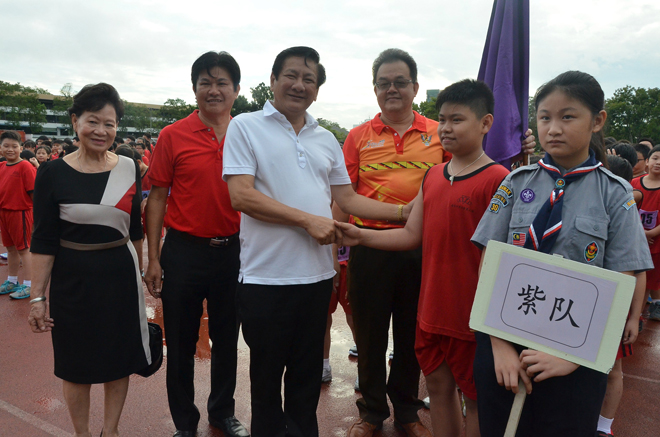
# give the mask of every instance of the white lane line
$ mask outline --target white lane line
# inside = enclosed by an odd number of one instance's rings
[[[632,375],[628,374],[624,374],[624,377],[640,380],[648,382],[656,383],[660,383],[660,380],[653,379],[649,378]]]
[[[40,429],[53,436],[60,437],[70,437],[71,433],[65,431],[60,428],[45,421],[29,413],[24,411],[17,407],[4,401],[0,400],[0,408],[35,427]]]

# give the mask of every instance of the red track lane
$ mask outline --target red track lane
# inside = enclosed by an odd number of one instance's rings
[[[62,394],[61,382],[53,374],[53,358],[50,334],[32,334],[26,321],[29,305],[28,300],[14,301],[5,295],[0,297],[0,436],[39,437],[72,435],[73,430]],[[624,393],[614,424],[614,434],[618,437],[660,436],[660,405],[657,394],[660,390],[660,323],[650,321],[635,345],[634,356],[624,359]],[[340,306],[335,314],[332,335],[331,360],[333,379],[331,383],[323,385],[318,411],[320,433],[322,437],[345,436],[347,428],[358,418],[355,403],[359,396],[352,388],[357,374],[356,359],[348,357],[347,352],[353,342]],[[165,385],[165,371],[164,367],[149,379],[133,375],[119,430],[124,437],[171,436],[175,429],[169,413]],[[195,383],[197,404],[202,414],[198,432],[199,437],[222,436],[220,431],[208,425],[205,403],[209,393],[209,342],[206,322],[203,322],[197,350]],[[239,342],[239,358],[236,394],[236,415],[244,424],[249,425],[250,416],[249,350],[241,338]],[[99,435],[102,425],[102,388],[96,385],[92,389],[91,424],[92,435]],[[147,303],[149,318],[163,324],[160,302],[148,296]],[[380,435],[384,437],[404,436],[395,429],[391,418],[386,421]],[[425,425],[430,426],[428,411],[422,410],[420,416]],[[7,266],[0,265],[0,283],[7,277]],[[420,397],[427,396],[422,377],[420,384]]]

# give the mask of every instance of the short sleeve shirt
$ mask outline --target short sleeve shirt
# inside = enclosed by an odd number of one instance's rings
[[[616,271],[642,271],[652,269],[653,265],[633,197],[630,184],[601,167],[568,185],[565,190],[562,213],[562,228],[551,251],[568,259]],[[516,170],[506,177],[493,197],[472,238],[473,242],[480,246],[486,246],[489,240],[494,240],[522,246],[528,237],[527,232],[539,210],[549,197],[554,187],[554,181],[537,163]]]
[[[206,126],[199,118],[199,111],[195,110],[191,115],[163,129],[158,138],[157,146],[154,150],[149,168],[149,178],[152,185],[171,189],[167,204],[167,212],[165,218],[165,226],[200,237],[208,238],[233,235],[239,231],[240,214],[232,208],[227,185],[222,179],[223,155],[224,138],[218,141],[213,129]]]
[[[223,179],[233,175],[254,175],[254,188],[265,195],[283,204],[314,215],[331,218],[331,185],[350,185],[341,149],[333,134],[321,127],[311,115],[306,114],[304,126],[297,135],[285,116],[268,101],[263,110],[239,115],[230,123],[226,137]],[[244,283],[272,285],[309,284],[331,278],[335,275],[330,245],[322,246],[303,229],[298,227],[266,223],[242,213],[240,238],[241,242],[241,256],[240,278]]]
[[[448,159],[449,155],[444,151],[437,134],[438,122],[424,117],[414,111],[414,120],[412,125],[401,138],[397,132],[382,122],[379,113],[371,120],[351,130],[343,146],[347,170],[353,183],[357,183],[357,193],[378,201],[396,204],[407,204],[416,197],[423,178],[428,169]],[[366,227],[377,228],[403,227],[403,225],[388,221],[363,219],[355,217],[355,223]]]
[[[34,189],[34,185],[36,174],[36,170],[34,166],[26,160],[22,160],[14,164],[7,164],[7,162],[0,162],[0,209],[13,210],[28,210],[32,208],[33,204],[30,194]]]

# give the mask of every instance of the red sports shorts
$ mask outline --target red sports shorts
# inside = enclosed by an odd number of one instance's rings
[[[431,333],[421,330],[418,323],[416,330],[415,352],[422,371],[426,377],[437,369],[445,360],[457,384],[465,396],[474,401],[478,398],[473,376],[473,365],[476,349],[476,341],[467,341],[444,335]]]
[[[654,266],[653,270],[646,271],[646,288],[652,290],[660,290],[660,253],[652,253],[652,258]]]
[[[352,315],[352,313],[348,299],[347,294],[347,283],[346,279],[347,273],[347,265],[341,262],[340,265],[339,286],[336,293],[332,292],[328,315],[333,314],[336,310],[339,302],[342,307],[346,315]]]
[[[15,246],[18,251],[26,249],[30,247],[33,222],[33,213],[32,209],[26,210],[12,210],[0,209],[0,228],[2,243],[5,247],[10,247]]]

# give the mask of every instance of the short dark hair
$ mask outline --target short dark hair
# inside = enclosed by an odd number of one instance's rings
[[[127,137],[131,142],[135,142],[136,137],[135,139],[135,137],[131,135],[127,135],[126,139]]]
[[[74,152],[78,150],[80,148],[71,144],[65,144],[67,145],[63,146],[63,151],[64,149],[65,154],[69,154]]]
[[[195,60],[192,66],[191,73],[191,78],[194,92],[196,90],[196,86],[200,73],[205,70],[209,76],[213,77],[211,74],[211,68],[218,67],[225,69],[231,77],[233,83],[234,91],[236,91],[240,83],[241,77],[240,67],[234,58],[228,53],[224,51],[216,52],[210,51],[205,53]]]
[[[625,159],[634,167],[637,163],[637,155],[636,151],[632,145],[623,143],[619,143],[614,146],[615,153],[619,156]]]
[[[151,140],[152,136],[151,138],[151,134],[147,133],[144,133],[143,136],[150,140]]]
[[[80,141],[78,136],[74,136],[73,139],[73,141]]]
[[[63,142],[63,140],[56,138],[54,138],[51,143],[54,144],[60,144],[60,146]]]
[[[50,139],[46,136],[44,135],[40,136],[36,139],[38,140],[42,140],[43,141],[48,140]]]
[[[95,112],[101,110],[108,104],[112,105],[115,110],[118,123],[124,115],[124,105],[117,91],[113,86],[106,83],[100,83],[93,85],[85,85],[73,98],[73,105],[68,109],[68,113],[71,117],[74,113],[78,118],[85,112]]]
[[[17,141],[20,145],[22,144],[21,137],[17,132],[13,131],[6,131],[1,133],[0,136],[0,143],[2,143],[5,139],[9,139]]]
[[[36,148],[35,153],[42,149],[46,151],[46,152],[50,157],[50,155],[52,152],[50,147],[45,145],[41,145]]]
[[[493,114],[494,110],[494,97],[490,88],[485,82],[471,79],[464,79],[449,86],[440,92],[437,97],[436,104],[436,108],[439,112],[444,103],[451,103],[462,104],[469,107],[475,114],[477,118],[481,118],[488,114]]]
[[[415,61],[409,53],[403,50],[394,48],[390,48],[380,53],[373,63],[372,67],[373,85],[375,85],[377,81],[377,74],[380,67],[386,63],[393,63],[398,61],[402,61],[409,67],[411,79],[412,79],[413,83],[417,83],[417,65]]]
[[[648,159],[650,149],[645,145],[644,144],[640,144],[638,143],[633,146],[636,152],[642,154],[642,156],[645,160]]]
[[[648,157],[650,160],[650,158],[654,153],[659,152],[660,152],[660,144],[659,146],[654,146],[649,152]]]
[[[36,147],[36,143],[35,142],[31,140],[28,140],[23,143],[23,147],[26,148],[31,149]]]
[[[300,57],[304,59],[304,63],[308,66],[307,61],[310,60],[314,61],[317,65],[317,89],[326,82],[326,74],[324,66],[320,62],[320,55],[315,49],[303,46],[296,46],[284,50],[277,55],[272,68],[272,73],[276,79],[278,79],[286,60],[291,57]]]
[[[62,141],[68,145],[72,146],[73,144],[72,140],[68,138],[64,138]]]
[[[643,137],[645,138],[640,138],[638,141],[638,143],[640,143],[644,141],[648,142],[653,146],[655,146],[655,143],[653,139],[648,137]]]
[[[613,155],[607,155],[609,170],[614,174],[624,179],[629,182],[632,180],[633,174],[633,169],[629,161],[619,156]]]
[[[52,146],[52,142],[49,140],[46,140],[42,141],[41,145],[45,145],[50,147]]]
[[[115,153],[115,154],[125,156],[130,158],[135,161],[137,161],[137,159],[135,155],[138,154],[132,148],[126,145],[121,145],[116,148]]]

